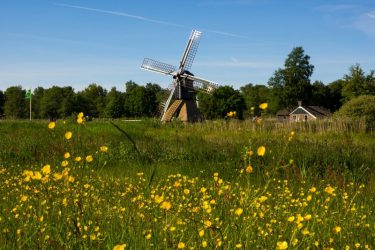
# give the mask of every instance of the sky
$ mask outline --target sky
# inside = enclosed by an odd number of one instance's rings
[[[124,92],[124,83],[130,80],[142,85],[152,81],[166,87],[172,82],[170,77],[139,69],[145,57],[178,66],[191,31],[195,29],[203,32],[191,71],[195,75],[223,85],[230,85],[237,88],[249,83],[265,85],[277,68],[282,68],[287,55],[297,46],[302,46],[315,68],[311,80],[319,80],[327,84],[342,77],[349,72],[349,67],[357,63],[367,72],[375,68],[375,0],[282,0],[208,0],[174,1],[170,0],[156,1],[136,0],[0,0],[0,89],[5,90],[8,86],[20,85],[27,89],[39,86],[47,88],[54,86],[71,86],[76,90],[82,90],[91,83],[96,83],[108,89],[114,87]]]

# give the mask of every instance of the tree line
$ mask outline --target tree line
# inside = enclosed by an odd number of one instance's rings
[[[260,113],[259,104],[265,102],[269,104],[269,114],[275,114],[279,109],[296,107],[297,101],[302,101],[304,105],[322,106],[332,111],[336,111],[344,104],[358,97],[375,95],[375,74],[373,70],[366,74],[362,68],[357,64],[350,67],[349,72],[340,79],[327,84],[320,81],[311,82],[310,78],[315,68],[310,62],[310,58],[304,51],[303,47],[295,47],[287,57],[282,68],[277,69],[268,81],[267,85],[255,84],[250,83],[237,90],[230,86],[221,86],[210,95],[203,93],[198,93],[197,98],[201,113],[208,119],[223,118],[230,111],[235,111],[239,119],[251,115],[256,115]],[[82,112],[91,117],[107,118],[132,117],[152,117],[158,114],[160,103],[169,92],[155,83],[148,83],[143,86],[129,80],[125,85],[125,92],[118,91],[115,87],[108,91],[98,84],[93,83],[81,91],[75,92],[72,87],[62,87],[54,86],[47,89],[38,86],[32,93],[32,117],[37,118],[43,118],[56,119],[70,116],[75,113]],[[11,86],[4,91],[0,91],[0,115],[9,118],[25,118],[29,116],[28,102],[25,98],[26,91],[20,86]]]

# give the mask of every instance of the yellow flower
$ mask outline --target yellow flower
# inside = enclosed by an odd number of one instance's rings
[[[84,113],[83,112],[79,112],[81,113],[78,113],[77,118],[83,118],[84,117]]]
[[[178,249],[184,249],[185,247],[185,243],[181,242],[179,242],[178,245]]]
[[[360,243],[355,243],[355,247],[358,248],[361,246]]]
[[[87,157],[86,155],[86,161],[88,162],[92,162],[93,160],[93,159],[92,155],[88,155]]]
[[[77,118],[77,122],[78,124],[82,124],[83,122],[83,118]]]
[[[248,165],[247,169],[246,167],[246,172],[248,173],[252,173],[253,171],[253,169],[251,165]]]
[[[258,156],[264,156],[266,151],[266,148],[264,146],[260,146],[259,148],[258,146],[257,152]]]
[[[263,110],[264,110],[268,108],[268,103],[263,103],[259,105],[259,108]]]
[[[299,240],[295,238],[294,240],[293,238],[292,245],[294,246],[298,244]]]
[[[206,234],[205,233],[204,229],[203,229],[199,231],[199,236],[202,237]]]
[[[202,241],[202,245],[201,243],[202,248],[206,248],[208,244],[207,245],[207,241]]]
[[[70,158],[70,153],[68,152],[67,151],[64,155],[65,160],[66,159]]]
[[[313,217],[312,216],[311,214],[308,214],[304,216],[304,220],[308,221],[309,220]]]
[[[151,239],[151,235],[152,236],[150,233],[146,235],[145,238],[147,239]]]
[[[20,202],[23,202],[27,201],[28,197],[29,196],[23,195],[20,200],[22,201]]]
[[[336,233],[342,232],[341,231],[341,227],[339,226],[337,226],[333,228],[333,232]]]
[[[184,189],[184,191],[183,191],[185,195],[187,195],[191,192],[190,191],[189,189]]]
[[[280,250],[284,250],[288,248],[288,244],[287,241],[283,241],[281,242],[277,242],[276,249]]]
[[[46,175],[50,174],[51,171],[50,166],[48,163],[47,165],[45,165],[42,169],[42,173]]]
[[[82,158],[78,156],[77,157],[76,156],[74,160],[77,162],[81,161]]]
[[[100,149],[101,152],[107,152],[108,151],[108,147],[106,146],[101,146]]]
[[[157,204],[158,202],[158,204],[162,202],[164,200],[164,196],[162,195],[163,196],[155,195],[154,199]]]
[[[72,133],[73,132],[69,131],[65,133],[65,137],[67,140],[71,139],[72,135]]]
[[[55,180],[59,180],[62,179],[62,174],[58,173],[56,173],[53,175]]]
[[[237,208],[235,211],[235,213],[238,217],[239,216],[243,213],[243,209],[241,208]]]
[[[39,171],[35,171],[32,177],[31,178],[35,180],[40,180],[42,177],[41,173]]]
[[[62,167],[66,167],[69,163],[67,160],[63,160],[65,161],[62,161],[61,165]]]
[[[290,222],[292,222],[296,219],[295,218],[294,216],[290,216],[290,218],[289,216],[287,220]]]
[[[161,208],[167,210],[169,210],[171,207],[172,206],[170,202],[169,201],[165,201],[161,204]]]
[[[240,243],[239,243],[234,246],[237,248],[242,248],[242,244]]]
[[[332,193],[336,190],[330,186],[327,186],[324,191],[329,194],[334,194]]]
[[[316,188],[314,187],[312,187],[308,190],[313,193],[316,192]]]
[[[115,245],[113,249],[114,250],[124,250],[125,249],[127,245],[126,244],[123,244],[119,245]]]
[[[55,128],[56,124],[55,122],[51,121],[52,122],[49,122],[48,127],[50,130],[51,128],[51,130]]]
[[[260,204],[261,203],[267,200],[269,198],[265,196],[261,196],[259,199]]]

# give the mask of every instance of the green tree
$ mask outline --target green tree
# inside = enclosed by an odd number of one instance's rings
[[[4,114],[9,118],[24,118],[28,115],[25,97],[25,90],[23,90],[21,86],[13,86],[6,89],[5,94],[4,110]]]
[[[90,116],[97,117],[101,117],[105,115],[105,111],[106,103],[105,103],[107,92],[104,88],[94,83],[90,85],[86,88],[80,92],[82,98],[84,98],[87,107],[86,114]]]
[[[232,111],[236,111],[238,119],[243,119],[243,112],[246,107],[245,101],[243,97],[238,90],[234,90],[233,87],[227,86],[222,86],[218,88],[210,95],[200,92],[198,94],[199,105],[199,109],[205,118],[210,119],[218,119],[222,118],[226,116],[228,112]]]
[[[5,97],[5,93],[4,95],[3,91],[0,90],[0,118],[4,113],[4,109]]]
[[[358,63],[357,65],[352,66],[349,70],[349,74],[344,76],[344,85],[342,90],[342,94],[346,102],[354,97],[362,95],[375,95],[375,72],[372,70],[367,76],[365,73]]]
[[[311,87],[310,78],[314,70],[314,66],[309,63],[310,57],[306,55],[302,47],[295,47],[288,56],[284,64],[284,68],[276,70],[273,76],[268,82],[268,85],[272,88],[273,96],[276,98],[275,105],[280,106],[276,108],[292,107],[296,105],[297,101],[301,100],[305,103],[309,103],[311,95]]]
[[[124,114],[124,98],[123,93],[119,92],[114,86],[108,93],[106,97],[106,104],[105,113],[107,117],[116,118],[122,117]]]
[[[343,117],[348,117],[354,119],[360,119],[360,118],[364,119],[367,125],[367,129],[372,131],[375,130],[375,95],[364,95],[362,96],[354,97],[343,105],[335,114],[336,116]]]
[[[250,113],[248,112],[247,111],[248,115],[259,115],[260,113],[259,104],[266,102],[268,103],[270,99],[270,91],[268,87],[263,85],[256,85],[248,84],[240,88],[240,91],[244,98],[246,105],[246,110],[249,111],[253,106],[254,110],[254,111]]]
[[[62,109],[62,104],[64,100],[64,96],[63,93],[62,88],[55,86],[45,90],[43,97],[41,98],[40,105],[40,111],[41,117],[46,118],[53,119],[57,119],[63,116]]]
[[[330,96],[328,101],[329,101],[328,107],[331,111],[335,111],[339,109],[342,105],[343,96],[342,95],[342,89],[344,85],[344,80],[340,79],[328,84],[328,88],[330,93],[329,96]]]
[[[40,110],[40,104],[44,94],[45,90],[43,87],[36,87],[38,88],[34,89],[32,97],[32,111],[33,115],[31,115],[35,118],[42,118]]]

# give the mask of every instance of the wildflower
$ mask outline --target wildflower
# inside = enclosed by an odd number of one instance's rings
[[[234,246],[237,248],[242,248],[242,244],[240,243],[239,243]]]
[[[161,204],[161,208],[168,211],[171,207],[172,206],[170,202],[169,201],[165,201]]]
[[[70,131],[69,131],[65,133],[65,138],[68,140],[70,140],[72,136],[72,132]]]
[[[199,231],[199,236],[202,237],[206,234],[205,233],[204,229],[203,229]]]
[[[168,229],[172,232],[176,230],[176,227],[172,226]]]
[[[61,165],[62,167],[66,167],[69,163],[67,160],[63,160],[65,161],[62,161]]]
[[[257,152],[258,156],[264,156],[265,152],[266,152],[266,148],[264,146],[260,146],[259,148],[258,146]]]
[[[355,243],[355,247],[358,248],[361,246],[360,243]]]
[[[263,110],[264,110],[268,108],[268,103],[263,103],[259,105],[259,108]]]
[[[65,160],[66,159],[70,158],[70,153],[68,152],[67,151],[64,155]]]
[[[295,218],[294,216],[290,216],[290,218],[289,216],[287,220],[289,221],[287,222],[292,222],[296,219]]]
[[[337,226],[333,228],[333,232],[337,234],[337,233],[341,232],[341,227],[339,226]]]
[[[248,165],[247,169],[246,167],[246,172],[248,173],[252,173],[253,171],[253,169],[251,165]]]
[[[83,122],[83,118],[77,118],[77,122],[78,124],[82,124]]]
[[[108,147],[106,146],[101,146],[100,149],[101,152],[107,152],[108,151]]]
[[[62,174],[58,173],[56,173],[53,175],[55,180],[59,180],[62,179]]]
[[[294,246],[298,244],[299,240],[295,238],[294,240],[293,238],[292,245]]]
[[[115,245],[113,249],[114,250],[124,250],[125,249],[127,245],[126,244],[123,244],[119,245]]]
[[[151,239],[151,235],[152,236],[150,233],[146,235],[145,238],[147,239]]]
[[[48,163],[47,165],[45,165],[42,169],[42,173],[46,175],[50,174],[51,171],[50,166]]]
[[[184,191],[183,191],[185,195],[187,195],[191,192],[190,191],[189,189],[184,189]]]
[[[51,128],[51,130],[55,128],[56,124],[55,122],[51,121],[52,122],[49,122],[48,127],[50,130]]]
[[[87,157],[86,155],[86,161],[88,162],[92,162],[93,160],[93,159],[92,155],[88,155]]]
[[[208,220],[204,221],[204,224],[206,228],[208,228],[212,226],[212,222]]]
[[[181,242],[179,242],[178,245],[178,249],[184,249],[185,247],[185,243]]]
[[[205,193],[207,189],[204,187],[203,187],[199,190],[203,193]]]
[[[30,177],[34,180],[40,180],[42,177],[41,173],[39,171],[35,171],[32,177]]]
[[[259,199],[260,204],[261,203],[267,200],[269,198],[265,196],[261,196]]]
[[[311,214],[308,214],[304,216],[304,220],[308,221],[309,220],[313,217],[312,216]]]
[[[206,248],[208,244],[207,245],[207,241],[202,241],[201,247],[202,246],[204,248]]]
[[[241,208],[237,208],[235,211],[235,213],[238,217],[239,216],[243,213],[243,209]]]
[[[280,250],[284,250],[288,248],[288,244],[287,241],[283,241],[281,242],[277,242],[276,249]]]
[[[306,197],[306,201],[311,201],[312,197],[313,196],[309,195]]]
[[[158,202],[158,204],[162,202],[164,200],[164,196],[155,195],[154,199],[157,204]]]
[[[83,118],[84,117],[84,113],[83,112],[79,112],[81,113],[78,113],[77,118]]]
[[[308,190],[313,193],[316,192],[316,188],[314,187],[312,187]]]
[[[329,194],[332,195],[335,190],[335,189],[330,186],[327,186],[324,191]]]
[[[29,196],[23,195],[20,200],[22,201],[20,202],[23,202],[27,201],[28,197]]]
[[[74,160],[77,162],[80,162],[82,158],[78,156],[76,157],[75,158]]]

